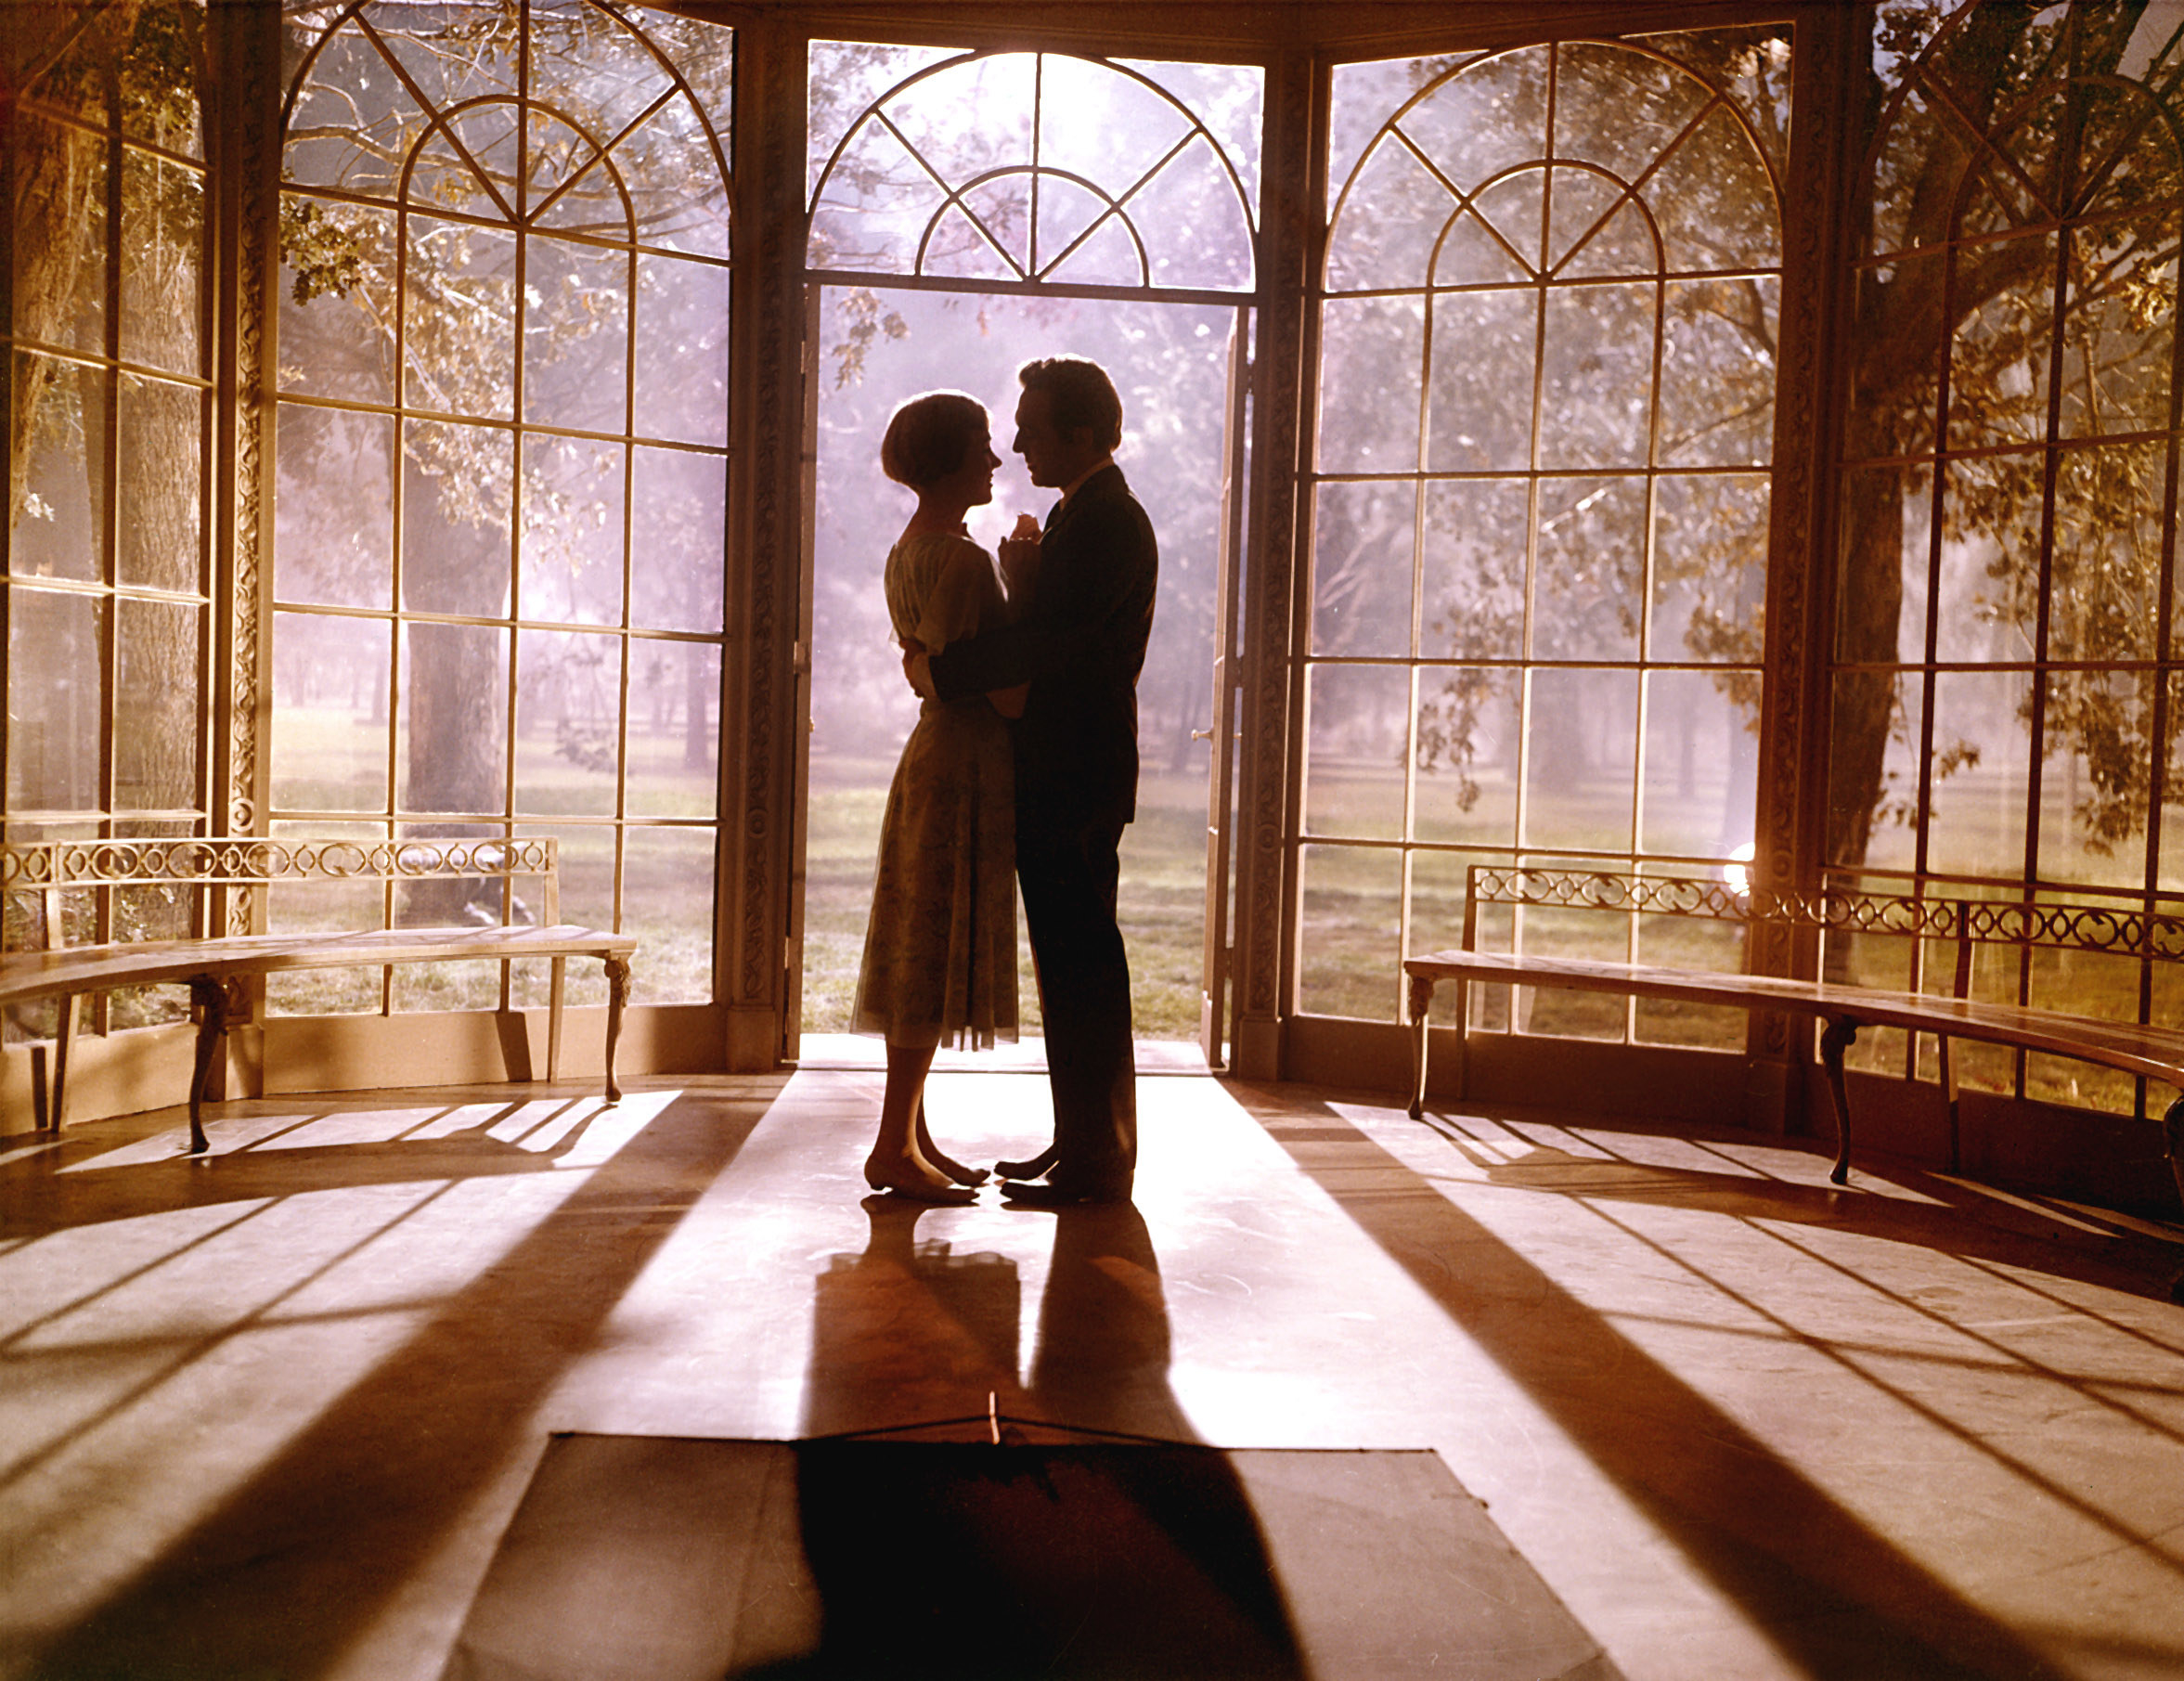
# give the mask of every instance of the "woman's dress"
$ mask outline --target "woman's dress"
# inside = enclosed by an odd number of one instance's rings
[[[905,1045],[935,1045],[953,1040],[980,1049],[1016,1036],[1017,1006],[1012,746],[1006,723],[982,694],[943,703],[927,698],[899,759],[885,809],[874,887],[854,1013],[856,1027]],[[1005,622],[1005,604],[990,558],[964,536],[924,534],[905,538],[891,550],[885,570],[885,595],[895,632],[933,651]]]

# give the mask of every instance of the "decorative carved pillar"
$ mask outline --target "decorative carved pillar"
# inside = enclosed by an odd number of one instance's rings
[[[208,80],[204,115],[213,229],[213,542],[214,661],[211,826],[216,835],[263,834],[266,767],[262,725],[270,691],[269,646],[264,632],[271,556],[272,404],[268,388],[274,365],[272,278],[278,272],[281,16],[278,6],[257,0],[215,0],[207,16]],[[222,925],[230,935],[252,932],[261,895],[239,890],[228,894]]]
[[[777,19],[764,17],[738,29],[735,267],[731,279],[731,467],[727,598],[729,603],[725,752],[717,936],[717,994],[728,1009],[727,1067],[733,1072],[777,1067],[783,1042],[795,786],[792,731],[796,725],[795,654],[800,631],[801,470],[803,397],[804,111],[806,52],[802,34]]]
[[[1325,133],[1314,115],[1320,78],[1308,53],[1290,49],[1270,67],[1267,88],[1265,184],[1259,266],[1261,307],[1254,382],[1250,554],[1245,571],[1242,648],[1241,745],[1234,859],[1238,876],[1233,1069],[1247,1079],[1279,1079],[1290,958],[1288,837],[1295,821],[1288,772],[1294,727],[1291,655],[1305,537],[1299,491],[1316,338],[1311,300],[1324,199]]]
[[[1829,651],[1832,636],[1836,533],[1834,490],[1840,431],[1852,170],[1854,165],[1855,47],[1867,8],[1830,5],[1801,10],[1796,24],[1792,140],[1784,193],[1784,265],[1769,549],[1754,877],[1756,887],[1779,895],[1811,892],[1820,885],[1826,826]],[[1811,976],[1816,972],[1816,944],[1776,929],[1752,952],[1758,973]],[[1777,1070],[1802,1060],[1786,1017],[1753,1015],[1748,1052]],[[1786,1119],[1797,1109],[1789,1082],[1777,1072],[1768,1092],[1753,1089],[1754,1106]]]

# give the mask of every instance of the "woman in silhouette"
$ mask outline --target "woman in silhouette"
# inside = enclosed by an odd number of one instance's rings
[[[987,1173],[963,1166],[935,1146],[924,1117],[923,1090],[935,1052],[945,1039],[980,1049],[1014,1037],[1017,1018],[1014,865],[1014,772],[1007,719],[1021,715],[1024,687],[924,703],[897,768],[885,810],[872,901],[855,1004],[856,1027],[886,1039],[886,1084],[877,1135],[864,1174],[872,1188],[926,1200],[967,1201]],[[880,464],[888,477],[916,492],[918,506],[886,560],[883,588],[897,640],[930,652],[1006,622],[1007,605],[992,558],[965,533],[966,511],[990,501],[996,468],[988,415],[975,398],[937,391],[911,399],[895,411],[883,441]]]

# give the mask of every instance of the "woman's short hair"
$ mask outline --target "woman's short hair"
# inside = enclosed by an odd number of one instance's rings
[[[1051,419],[1058,432],[1090,431],[1101,447],[1111,453],[1121,442],[1123,410],[1119,396],[1106,372],[1095,363],[1079,357],[1059,356],[1033,360],[1019,369],[1019,381],[1026,390],[1046,393]]]
[[[989,433],[988,411],[974,398],[957,391],[937,391],[910,398],[894,411],[883,439],[880,455],[883,470],[888,478],[914,489],[928,487],[960,469],[980,438]]]

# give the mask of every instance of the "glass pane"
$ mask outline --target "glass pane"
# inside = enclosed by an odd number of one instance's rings
[[[1472,201],[1472,211],[1491,228],[1496,240],[1510,253],[1527,274],[1538,274],[1542,268],[1542,244],[1544,232],[1545,170],[1536,169],[1500,178],[1480,189]]]
[[[601,11],[573,7],[564,20],[535,12],[533,58],[529,68],[531,98],[581,114],[586,125],[602,138],[612,137],[672,87],[671,74],[640,35]]]
[[[1757,787],[1757,673],[1655,671],[1648,676],[1645,764],[1639,847],[1647,853],[1723,858],[1753,840]]]
[[[276,810],[383,811],[387,803],[388,736],[391,627],[387,622],[313,614],[276,614],[273,633],[275,718],[271,736],[272,803]]]
[[[1406,666],[1351,666],[1315,665],[1308,670],[1307,763],[1304,808],[1306,831],[1313,835],[1396,839],[1402,835],[1407,728],[1411,707],[1410,668]]]
[[[1322,472],[1412,472],[1417,468],[1418,397],[1422,355],[1424,301],[1418,298],[1330,299],[1323,305],[1318,463]]]
[[[397,721],[397,804],[403,811],[498,814],[505,804],[505,708],[509,633],[493,627],[413,623],[405,627],[405,658]]]
[[[1664,463],[1704,465],[1764,465],[1772,458],[1778,284],[1769,278],[1752,280],[1677,282],[1665,289],[1659,459]]]
[[[1158,91],[1103,65],[1063,54],[1046,54],[1041,58],[1039,94],[1040,161],[1042,167],[1083,177],[1116,198],[1152,171],[1191,128],[1190,120]]]
[[[17,108],[15,154],[19,160],[37,153],[67,160],[71,190],[47,221],[44,242],[18,236],[12,242],[14,332],[19,339],[102,356],[106,351],[107,258],[110,230],[107,209],[107,150],[101,136],[49,119],[33,106]]]
[[[98,782],[102,727],[107,711],[102,675],[105,601],[96,596],[51,593],[18,585],[10,591],[6,679],[9,727],[7,734],[7,803],[10,810],[98,810],[102,805]]]
[[[627,810],[634,816],[711,819],[717,811],[718,794],[717,754],[721,689],[721,650],[717,644],[642,640],[631,642],[631,703],[628,718]]]
[[[1758,665],[1762,657],[1771,482],[1762,474],[1663,475],[1654,481],[1655,536],[1651,614],[1647,653],[1653,660]]]
[[[1030,215],[1030,175],[1027,171],[987,181],[970,188],[937,219],[923,253],[919,272],[957,278],[1021,279],[1027,272]]]
[[[1927,815],[1929,868],[1936,872],[2016,878],[2023,869],[2031,746],[2028,729],[2030,678],[2023,672],[2001,671],[1990,673],[1942,673],[1935,676],[1932,767],[1933,785]]]
[[[122,214],[123,290],[120,343],[121,358],[187,375],[202,373],[200,289],[204,252],[204,181],[201,172],[129,149],[124,150]]]
[[[2043,450],[1949,460],[1944,463],[1945,530],[1939,556],[1939,585],[1932,592],[1936,657],[1945,661],[2030,660],[2035,653],[2047,455]],[[1928,597],[1930,517],[1925,507],[1906,508],[1904,562],[1904,658],[1919,659]]]
[[[1532,653],[1539,659],[1629,660],[1637,658],[1639,623],[1645,597],[1646,481],[1640,478],[1543,480],[1539,486],[1539,523],[1534,589]]]
[[[512,415],[516,239],[511,231],[442,221],[414,214],[409,218],[404,286],[405,400],[414,407],[504,420]]]
[[[2054,561],[2048,604],[2048,658],[2060,660],[2150,659],[2155,657],[2170,445],[2151,441],[2066,449],[2055,456]],[[2030,563],[2036,551],[2004,550],[2010,560]],[[2028,621],[2022,627],[2028,640],[2035,627]],[[2021,582],[2018,598],[2032,590]]]
[[[1530,481],[1510,479],[1432,484],[1427,485],[1420,653],[1431,658],[1515,659],[1523,655],[1530,491]]]
[[[1412,653],[1415,485],[1412,481],[1382,482],[1323,483],[1315,498],[1312,649],[1314,653],[1349,655],[1406,657]]]
[[[2156,672],[2083,669],[2051,672],[2046,679],[2047,697],[2044,725],[2047,752],[2042,779],[2039,874],[2045,879],[2131,888],[2141,887],[2146,876],[2146,819],[2152,789],[2153,702],[2159,681]]]
[[[640,255],[636,317],[635,409],[632,430],[644,436],[717,446],[726,444],[728,352],[729,270],[722,266],[649,255]]]
[[[640,627],[717,633],[723,625],[726,463],[717,456],[640,446],[635,450],[631,536],[632,569],[630,615]]]
[[[622,686],[622,642],[618,637],[524,629],[519,635],[516,735],[516,811],[525,816],[615,816]],[[632,686],[633,701],[643,692]]]
[[[28,466],[17,492],[21,498],[10,539],[9,571],[18,577],[43,576],[88,581],[105,581],[106,473],[108,374],[35,354],[18,352],[14,359],[16,420],[22,433]]]
[[[1390,133],[1376,144],[1343,200],[1327,246],[1327,285],[1331,291],[1419,287],[1428,280],[1435,249],[1458,205],[1452,194],[1400,136]],[[1449,281],[1468,277],[1452,272]]]
[[[1516,919],[1516,949],[1531,954],[1594,961],[1622,962],[1630,960],[1633,919],[1625,913],[1552,907],[1522,908]],[[1564,989],[1515,989],[1515,1030],[1533,1034],[1621,1041],[1626,1037],[1632,1000],[1621,995]]]
[[[521,39],[510,17],[419,7],[416,28],[401,29],[401,17],[374,19],[397,60],[434,110],[442,112],[471,99],[496,95],[512,96],[517,89]],[[540,18],[535,44],[543,51],[551,51],[556,44],[549,12]],[[472,28],[461,33],[448,26],[467,22]]]
[[[1564,280],[1659,274],[1664,264],[1657,233],[1637,203],[1627,200],[1609,213],[1605,223],[1587,234],[1557,270],[1557,278]]]
[[[2174,303],[2178,294],[2178,222],[2174,213],[2159,218],[2080,227],[2073,237],[2060,436],[2074,437],[2167,428],[2175,335]]]
[[[1522,673],[1512,668],[1425,667],[1419,673],[1416,769],[1413,834],[1418,840],[1513,846],[1517,838],[1517,797]]]
[[[1591,285],[1549,291],[1545,299],[1545,339],[1541,375],[1540,463],[1543,467],[1595,467],[1645,462],[1652,426],[1653,373],[1659,292],[1652,285]]]
[[[481,1012],[498,1009],[500,999],[500,963],[472,961],[402,964],[388,971],[391,1008],[394,1014],[464,1011]],[[479,902],[479,915],[490,914],[498,922],[499,905]]]
[[[1252,234],[1234,186],[1208,139],[1201,133],[1143,189],[1127,200],[1125,208],[1152,253],[1153,285],[1245,289],[1252,280]]]
[[[1122,218],[1109,215],[1107,201],[1098,194],[1076,183],[1056,176],[1040,179],[1035,233],[1038,269],[1050,271],[1066,252],[1071,256],[1070,272],[1088,281],[1104,262],[1114,284],[1142,283],[1146,278],[1135,242]],[[1075,253],[1070,249],[1080,241],[1106,254],[1097,259],[1092,250]],[[1088,239],[1097,225],[1096,233],[1105,239]]]
[[[613,443],[530,435],[523,440],[523,461],[519,616],[526,619],[575,624],[619,624],[622,614],[626,447]]]
[[[1919,675],[1882,670],[1838,671],[1831,717],[1833,728],[1829,769],[1829,859],[1834,864],[1906,870],[1916,866],[1919,835],[1918,808],[1924,695]]]
[[[577,429],[620,433],[626,430],[631,259],[627,252],[535,236],[526,248],[526,306],[523,318],[524,374],[523,418],[532,422]]]
[[[1389,59],[1356,63],[1338,63],[1332,68],[1331,80],[1329,173],[1330,200],[1346,181],[1387,119],[1416,91],[1424,66],[1416,59]]]
[[[944,200],[929,174],[876,119],[859,127],[821,187],[811,219],[808,257],[811,266],[848,271],[912,273],[924,229]]]
[[[716,139],[725,143],[725,134],[704,123],[688,95],[679,95],[612,154],[627,191],[638,240],[647,246],[722,258],[730,254],[729,185],[722,172],[724,159],[715,149]],[[724,89],[722,102],[712,108],[720,112],[727,110]],[[703,27],[685,19],[683,27]]]
[[[1234,169],[1249,202],[1257,204],[1265,71],[1258,66],[1157,60],[1116,59],[1120,68],[1141,74],[1169,92],[1209,131],[1221,154]],[[1049,70],[1060,59],[1049,57]]]
[[[1463,190],[1471,193],[1489,178],[1510,167],[1545,155],[1548,48],[1530,47],[1473,61],[1437,87],[1402,118],[1402,126]],[[1430,61],[1409,66],[1414,78]]]
[[[1525,768],[1526,805],[1523,839],[1528,845],[1628,854],[1632,847],[1637,713],[1637,673],[1631,671],[1536,669],[1531,673]]]
[[[1837,658],[1845,662],[1885,664],[1922,656],[1933,468],[1880,466],[1850,471],[1843,475],[1842,522],[1842,558],[1837,590]]]
[[[1626,184],[1637,180],[1710,103],[1713,93],[1694,76],[1652,56],[1603,43],[1568,43],[1559,49],[1556,95],[1555,155],[1594,162]]]
[[[369,197],[394,200],[403,162],[427,123],[401,81],[355,23],[344,24],[320,51],[295,101],[283,159],[284,177],[300,183],[330,187]]]
[[[1779,213],[1772,181],[1746,130],[1726,105],[1718,105],[1669,156],[1642,194],[1660,224],[1670,272],[1775,268],[1781,263]]]
[[[816,187],[820,173],[851,124],[874,100],[918,71],[953,56],[953,48],[814,40],[808,48],[808,190]]]
[[[121,582],[176,591],[195,591],[203,588],[202,524],[204,394],[200,388],[177,386],[123,374],[120,381],[120,459],[126,511],[118,524]]]
[[[1973,307],[1961,304],[1951,344],[1948,436],[1952,448],[1975,448],[2040,441],[2047,435],[2056,243],[2053,234],[2040,234],[1955,254],[1954,281],[1959,292],[1977,287]]]
[[[1303,1013],[1384,1021],[1395,1021],[1401,985],[1400,922],[1402,858],[1397,850],[1312,846],[1302,848],[1299,963],[1299,1007]]]
[[[391,213],[288,195],[283,197],[279,299],[279,376],[281,390],[379,404],[392,403],[394,343],[391,300],[394,219]]]
[[[1744,928],[1734,923],[1706,918],[1662,915],[1639,917],[1637,962],[1710,973],[1737,974],[1744,968]],[[1747,1042],[1750,1016],[1747,1011],[1641,997],[1633,1001],[1633,1039],[1636,1041],[1742,1052]]]
[[[205,609],[194,603],[126,600],[119,601],[116,679],[117,728],[113,739],[116,810],[200,809],[199,769]]]
[[[1531,465],[1539,296],[1529,290],[1439,294],[1432,299],[1432,370],[1428,468],[1435,472],[1520,471]],[[1385,378],[1398,374],[1399,365],[1390,357],[1359,371],[1378,371]],[[1388,394],[1400,400],[1400,387]]]
[[[390,417],[285,404],[278,405],[276,453],[274,592],[283,601],[383,609],[392,604],[392,483],[393,422]]]
[[[508,532],[508,490],[512,453],[512,435],[502,430],[412,420],[404,427],[405,443],[401,606],[409,611],[497,617],[507,612],[511,571]]]
[[[1551,172],[1546,257],[1549,268],[1559,269],[1583,247],[1583,271],[1589,276],[1632,275],[1651,276],[1661,269],[1659,254],[1635,216],[1611,216],[1624,199],[1624,185],[1611,176],[1562,164]]]
[[[951,187],[957,187],[996,167],[1029,166],[1033,154],[1031,129],[1039,58],[1030,53],[1007,53],[976,58],[938,71],[883,101],[883,110],[936,175]]]
[[[1527,280],[1527,268],[1502,236],[1478,214],[1466,212],[1443,226],[1432,258],[1431,283],[1444,287],[1481,285],[1504,286]]]
[[[644,1003],[708,1002],[712,998],[712,938],[714,926],[717,838],[713,828],[636,828],[626,832],[622,929],[637,935],[640,943],[632,971],[634,1002]],[[570,900],[564,896],[564,915],[574,915]]]

